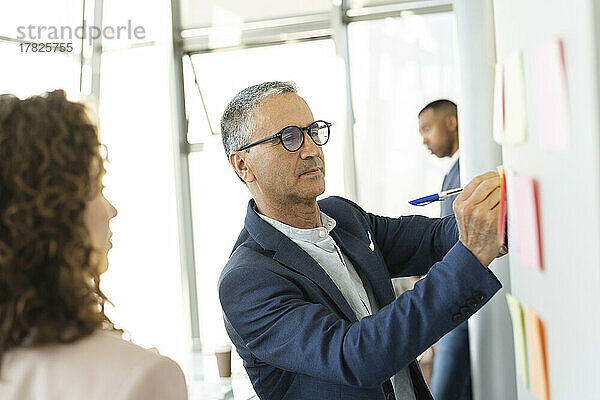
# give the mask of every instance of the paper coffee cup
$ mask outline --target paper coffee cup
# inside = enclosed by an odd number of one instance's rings
[[[215,355],[217,360],[217,364],[220,377],[231,377],[231,345],[223,345],[215,347]]]

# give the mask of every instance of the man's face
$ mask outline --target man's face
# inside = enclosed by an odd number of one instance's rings
[[[443,157],[452,156],[455,143],[455,134],[449,128],[451,117],[445,113],[441,112],[436,112],[430,108],[422,112],[419,118],[419,131],[423,139],[423,144],[427,146],[430,151],[438,157]]]
[[[325,176],[324,157],[321,147],[316,145],[305,131],[304,143],[297,152],[288,152],[277,139],[251,147],[245,157],[246,166],[251,172],[250,176],[252,181],[247,183],[253,186],[253,195],[274,206],[283,206],[297,202],[312,201],[325,190],[324,174]],[[294,93],[286,93],[268,98],[255,110],[253,114],[256,127],[252,142],[274,134],[288,126],[306,127],[311,124],[314,120],[311,110],[303,99]]]

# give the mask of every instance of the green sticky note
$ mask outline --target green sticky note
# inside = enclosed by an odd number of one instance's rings
[[[511,316],[514,342],[515,359],[516,363],[517,374],[522,377],[525,388],[529,387],[528,371],[527,366],[527,355],[524,324],[524,316],[522,307],[518,299],[507,293],[506,295],[509,311]]]

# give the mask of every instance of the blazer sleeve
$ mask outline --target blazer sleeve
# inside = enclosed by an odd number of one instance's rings
[[[407,365],[432,344],[483,306],[502,285],[462,244],[457,243],[444,258],[432,268],[427,278],[417,283],[415,289],[405,293],[373,315],[364,318],[359,322],[347,322],[326,305],[309,301],[299,283],[277,273],[275,268],[270,269],[251,265],[252,254],[244,255],[245,262],[233,267],[223,274],[219,283],[219,295],[225,315],[232,327],[254,357],[277,368],[317,377],[331,382],[362,387],[376,387]]]
[[[177,363],[169,358],[158,355],[142,365],[141,365],[133,371],[127,387],[123,392],[122,400],[188,400],[188,395],[184,375]]]
[[[397,277],[421,275],[425,275],[434,263],[441,260],[458,241],[458,230],[454,215],[441,218],[429,218],[422,216],[404,216],[397,218],[381,217],[367,212],[367,217],[372,228],[377,245],[382,254],[391,277]]]

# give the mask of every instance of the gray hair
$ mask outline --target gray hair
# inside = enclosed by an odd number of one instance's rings
[[[287,93],[297,93],[297,86],[292,82],[286,82],[274,81],[272,82],[266,82],[248,87],[237,93],[227,106],[221,118],[221,132],[223,145],[228,158],[233,151],[250,143],[253,134],[256,127],[253,118],[252,113],[267,97]]]

